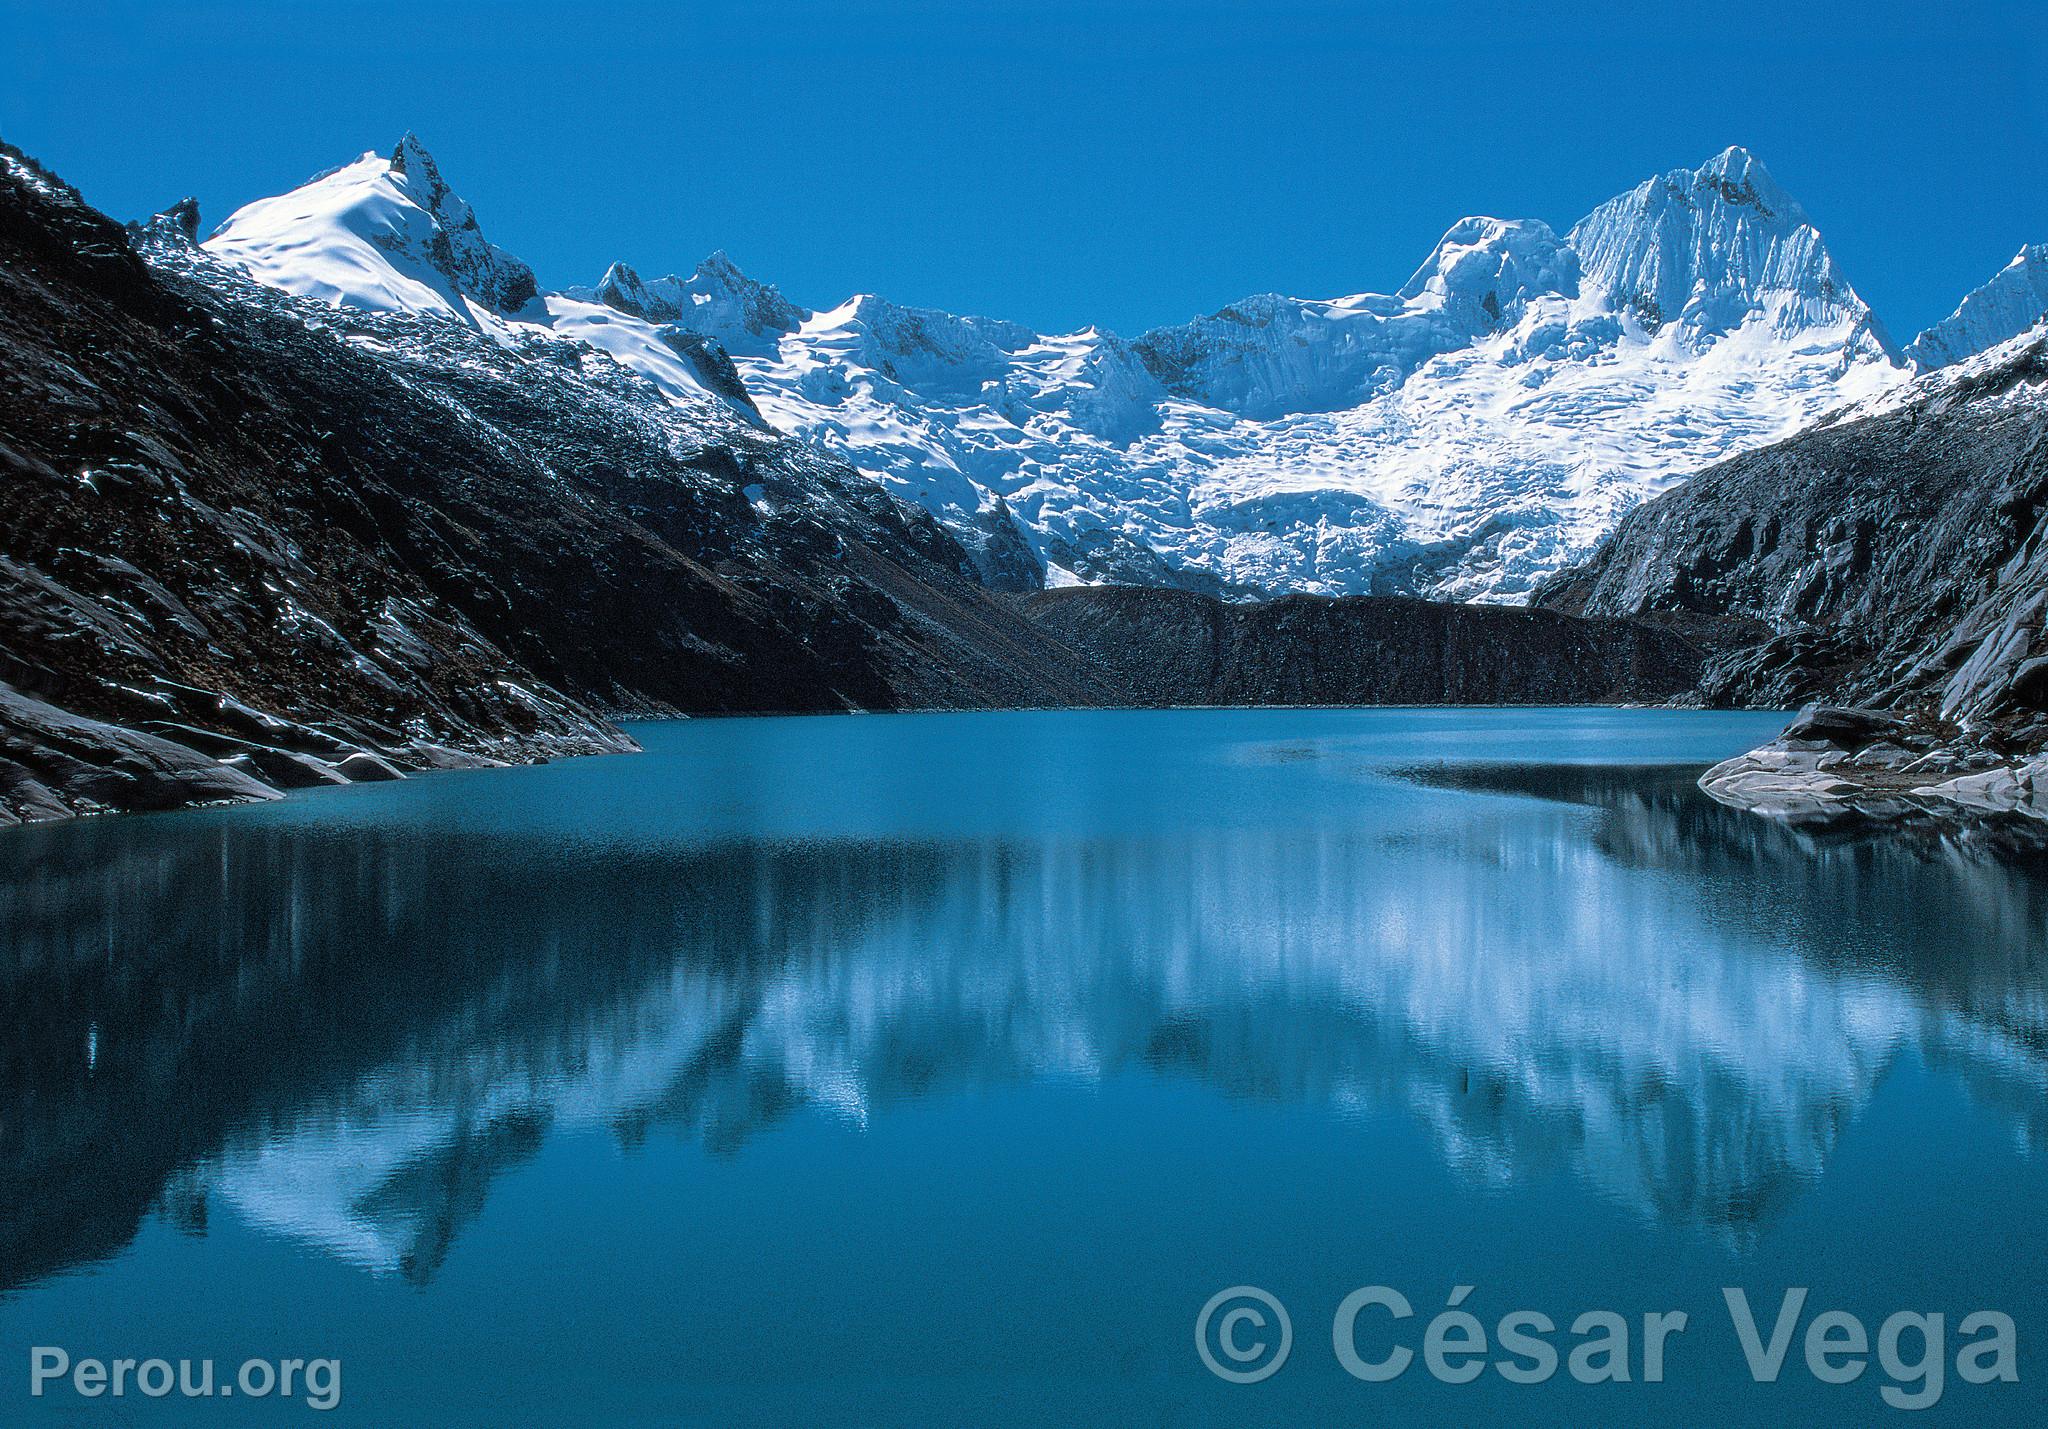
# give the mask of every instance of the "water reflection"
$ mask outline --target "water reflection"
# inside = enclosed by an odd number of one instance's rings
[[[728,1152],[799,1107],[861,1122],[921,1096],[1006,1081],[1144,1074],[1193,1079],[1228,1096],[1413,1117],[1464,1175],[1491,1184],[1557,1166],[1646,1216],[1746,1237],[1799,1196],[1894,1058],[1909,1050],[1954,1074],[2025,1142],[2048,1132],[2048,1023],[2041,936],[2048,895],[2024,840],[1997,828],[1933,838],[1812,838],[1716,805],[1671,771],[1522,769],[1439,773],[1458,789],[1373,796],[1354,822],[1163,828],[1140,835],[602,843],[406,826],[336,828],[226,816],[85,826],[19,840],[0,884],[0,994],[11,1035],[0,1060],[0,1289],[118,1252],[152,1208],[197,1231],[217,1207],[376,1271],[428,1280],[501,1175],[565,1127],[600,1127],[623,1143],[672,1132]]]

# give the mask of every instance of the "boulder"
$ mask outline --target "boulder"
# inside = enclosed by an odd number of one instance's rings
[[[2030,788],[2022,783],[2020,772],[2012,767],[2000,767],[1978,773],[1962,776],[1913,791],[1942,798],[1972,807],[1990,810],[2016,810],[2029,801]]]
[[[1905,720],[1881,711],[1814,704],[1807,706],[1779,736],[1784,740],[1814,741],[1857,752],[1883,739],[1898,740],[1910,732]]]
[[[377,755],[364,751],[359,751],[339,761],[335,768],[349,782],[377,782],[403,779],[405,775],[388,761]]]
[[[241,769],[279,789],[292,790],[329,785],[338,785],[351,782],[332,765],[315,757],[274,748],[258,747],[222,761],[226,766]]]

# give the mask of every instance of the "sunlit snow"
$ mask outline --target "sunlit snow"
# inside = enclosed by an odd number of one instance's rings
[[[1720,458],[1785,437],[1849,403],[1868,407],[1906,378],[1910,369],[1836,265],[1804,212],[1747,151],[1732,147],[1695,170],[1672,169],[1601,205],[1562,236],[1538,220],[1460,219],[1400,289],[1317,301],[1266,294],[1130,340],[1094,327],[1050,337],[1008,321],[905,307],[870,294],[810,312],[716,253],[687,275],[647,279],[619,263],[594,287],[541,294],[526,266],[492,245],[410,135],[388,158],[374,154],[235,213],[205,245],[261,282],[333,305],[448,318],[518,347],[524,332],[586,344],[650,381],[671,403],[744,405],[708,336],[726,351],[765,420],[838,454],[950,525],[979,557],[1003,547],[1031,581],[1193,583],[1233,593],[1393,591],[1492,601],[1523,600],[1543,577],[1582,558],[1632,505]],[[1914,349],[1957,351],[2020,323],[2044,281],[2030,249]]]

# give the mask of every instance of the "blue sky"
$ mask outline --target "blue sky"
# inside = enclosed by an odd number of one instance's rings
[[[271,3],[0,0],[0,131],[124,219],[195,192],[210,225],[235,206],[417,129],[495,241],[531,261],[550,286],[591,280],[615,257],[651,272],[687,267],[715,247],[812,306],[869,290],[909,303],[1011,317],[1049,331],[1095,322],[1130,333],[1260,291],[1326,295],[1397,286],[1462,213],[1542,217],[1562,228],[1601,199],[1655,173],[1746,143],[1805,205],[1857,287],[1903,341],[2004,263],[2022,242],[2048,241],[2048,42],[2039,3],[1450,4],[851,0],[726,0],[722,3]]]

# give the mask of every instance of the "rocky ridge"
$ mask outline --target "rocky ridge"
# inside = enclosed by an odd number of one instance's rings
[[[2037,331],[1925,377],[1883,400],[1850,409],[1786,442],[1721,463],[1631,514],[1588,564],[1541,587],[1537,604],[1569,613],[1655,619],[1687,633],[1711,649],[1700,690],[1711,703],[1763,706],[1817,703],[1776,742],[1709,772],[1704,785],[1714,794],[1801,818],[1858,806],[1875,816],[1907,797],[2048,813],[2033,791],[2048,733],[2048,332]]]
[[[2024,245],[2007,266],[1965,297],[1951,315],[1922,332],[1905,351],[1920,368],[1931,370],[1966,360],[2027,332],[2048,317],[2048,243]]]

